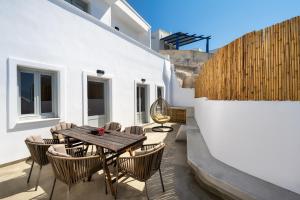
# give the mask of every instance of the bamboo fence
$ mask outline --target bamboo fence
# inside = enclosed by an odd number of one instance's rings
[[[295,101],[300,101],[300,16],[288,20],[271,26],[261,30],[248,33],[220,49],[204,64],[195,83],[195,97],[206,97],[213,100],[273,100],[284,101],[288,100]]]

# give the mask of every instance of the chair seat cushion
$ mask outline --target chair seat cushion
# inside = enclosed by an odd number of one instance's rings
[[[57,145],[53,145],[48,148],[48,152],[52,154],[52,155],[64,157],[71,157],[71,156],[67,154],[66,149],[64,144],[55,144]]]
[[[26,138],[27,141],[28,139],[28,141],[36,143],[45,144],[45,142],[40,135],[33,135]]]
[[[122,158],[123,157],[130,157],[131,156],[129,152],[127,151],[119,156]],[[133,153],[134,153],[134,152],[133,151]]]
[[[169,122],[171,118],[169,117],[171,116],[164,115],[158,114],[160,115],[155,115],[154,118],[157,122],[164,123],[168,122],[168,120]]]
[[[61,143],[65,143],[65,137],[61,134],[56,133],[56,131],[68,129],[75,127],[76,127],[76,125],[71,123],[61,122],[60,123],[50,129],[50,131],[52,134],[54,139],[59,139],[60,144]]]

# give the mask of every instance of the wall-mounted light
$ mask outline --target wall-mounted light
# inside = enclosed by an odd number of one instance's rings
[[[143,78],[141,80],[143,83],[147,80]]]
[[[105,73],[105,71],[103,70],[97,70],[97,72],[96,70],[97,74],[104,75]]]

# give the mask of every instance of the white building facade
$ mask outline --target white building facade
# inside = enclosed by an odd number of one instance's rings
[[[170,61],[151,49],[151,28],[125,1],[93,0],[88,1],[36,0],[21,1],[17,0],[1,1],[0,12],[0,24],[1,28],[0,47],[0,141],[0,165],[29,156],[24,142],[25,138],[31,135],[40,135],[45,138],[51,138],[49,128],[61,121],[66,121],[81,125],[87,124],[95,126],[100,126],[109,121],[116,121],[125,126],[150,122],[148,110],[151,104],[156,98],[159,92],[169,99],[170,69]]]

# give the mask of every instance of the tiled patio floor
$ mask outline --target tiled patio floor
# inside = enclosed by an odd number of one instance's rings
[[[161,187],[158,173],[153,176],[147,183],[149,195],[150,199],[183,199],[190,200],[197,199],[210,200],[218,198],[202,189],[195,180],[191,170],[186,162],[186,144],[174,142],[175,136],[179,126],[173,123],[174,131],[169,133],[152,133],[150,128],[146,128],[147,132],[147,139],[146,143],[153,143],[161,141],[166,143],[167,147],[164,153],[162,164],[162,174],[166,190],[163,194]],[[0,199],[48,199],[53,181],[53,174],[50,164],[43,168],[39,186],[37,191],[34,191],[34,186],[37,175],[37,166],[34,167],[31,178],[30,184],[26,185],[26,181],[30,168],[30,163],[26,161],[0,168]],[[70,199],[76,200],[111,199],[115,199],[109,194],[105,196],[104,183],[102,171],[98,173],[94,175],[91,182],[83,182],[76,185],[71,188]],[[118,199],[146,199],[144,187],[144,183],[137,181],[133,179],[124,177],[120,181],[118,187]],[[62,200],[67,198],[67,186],[58,181],[54,192],[53,199]]]

